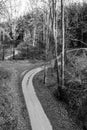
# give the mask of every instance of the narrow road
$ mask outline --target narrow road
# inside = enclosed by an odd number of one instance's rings
[[[33,85],[32,80],[35,74],[42,70],[44,68],[39,67],[41,68],[34,69],[28,72],[24,77],[22,83],[23,95],[24,93],[25,100],[27,107],[27,108],[29,115],[31,123],[32,130],[52,130],[52,127],[41,105],[41,104],[38,99],[35,92]]]

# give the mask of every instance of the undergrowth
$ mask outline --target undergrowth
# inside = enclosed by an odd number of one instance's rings
[[[51,93],[57,101],[59,100],[67,104],[67,106],[66,108],[70,117],[79,125],[85,130],[87,129],[87,59],[86,55],[84,55],[79,52],[81,54],[77,54],[77,55],[72,57],[71,54],[69,57],[69,54],[65,63],[65,77],[64,81],[65,89],[61,89],[63,88],[61,87],[60,94],[60,98],[58,95],[58,89],[57,80],[56,69],[54,70],[53,68],[49,68],[47,74],[47,83],[45,85],[50,91]],[[44,75],[43,75],[40,80],[44,81]],[[60,75],[60,83],[61,83],[61,73]],[[61,71],[61,66],[60,68],[60,73]],[[61,86],[61,84],[58,85],[60,85]]]
[[[11,73],[6,70],[2,68],[0,68],[0,130],[16,130],[17,124],[17,117],[13,114],[13,110],[12,105],[10,102],[12,97],[11,96],[10,94],[8,97],[9,90],[10,92],[8,85],[9,81],[10,83]]]

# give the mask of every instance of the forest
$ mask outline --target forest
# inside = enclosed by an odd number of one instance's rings
[[[37,1],[33,2],[34,5],[35,3],[35,7],[31,6],[32,10],[28,10],[28,12],[15,19],[14,17],[13,19],[13,13],[11,3],[9,9],[10,7],[11,15],[9,12],[8,8],[6,8],[5,2],[2,0],[0,2],[0,15],[8,19],[8,20],[1,22],[0,23],[0,60],[2,61],[6,61],[5,57],[9,55],[10,54],[14,55],[8,59],[11,60],[17,61],[21,60],[25,60],[32,61],[36,60],[38,61],[42,61],[44,66],[44,71],[40,73],[39,78],[35,78],[39,83],[39,85],[43,85],[47,87],[51,92],[57,101],[60,101],[65,103],[69,107],[67,107],[69,115],[73,118],[78,125],[80,124],[83,129],[86,130],[87,128],[87,4],[86,2],[80,3],[75,3],[75,2],[68,4],[64,4],[64,0],[61,0],[61,4],[56,0],[47,0],[49,1],[42,0],[43,6],[39,7],[36,5]],[[18,51],[18,55],[15,55],[16,51]],[[16,9],[14,6],[14,10],[16,13]],[[32,2],[31,0],[31,4],[32,6]]]

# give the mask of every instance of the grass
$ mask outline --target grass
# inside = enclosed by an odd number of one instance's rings
[[[60,101],[57,100],[57,98],[55,98],[55,93],[57,89],[56,78],[55,74],[51,75],[53,76],[49,75],[49,76],[51,79],[50,81],[48,78],[48,84],[47,82],[46,87],[43,82],[44,77],[44,73],[43,71],[39,73],[34,77],[33,82],[37,96],[39,99],[45,112],[51,123],[53,127],[53,130],[59,130],[57,129],[62,130],[80,130],[80,128],[70,119],[72,118],[69,118],[67,110],[65,109],[66,107],[66,105]]]
[[[11,88],[9,86],[9,81],[11,81],[11,73],[6,70],[2,68],[0,68],[0,129],[2,130],[7,129],[11,130],[9,129],[13,129],[14,130],[17,126],[17,117],[18,116],[14,115],[12,107],[13,107],[11,103],[12,97],[13,96],[9,93]]]
[[[4,66],[2,67],[0,67],[0,130],[31,130],[30,120],[29,119],[27,111],[26,106],[23,95],[22,90],[21,84],[22,78],[21,79],[20,74],[24,69],[29,68],[29,63],[27,63],[25,62],[26,65],[20,65],[20,63],[10,62],[11,63],[7,62],[1,62],[0,66]]]
[[[22,89],[21,83],[22,83],[23,76],[20,74],[27,69],[28,70],[30,70],[44,63],[40,62],[38,62],[38,63],[34,61],[34,63],[27,60],[23,61],[17,61],[13,60],[15,61],[0,61],[0,130],[31,130],[31,126],[30,121],[27,110],[23,94]],[[3,109],[3,113],[2,111]]]

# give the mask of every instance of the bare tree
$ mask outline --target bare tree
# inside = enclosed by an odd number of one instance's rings
[[[5,4],[6,0],[0,0],[0,15],[2,19],[6,17],[7,17],[7,12],[6,5]]]
[[[10,38],[13,42],[14,41],[16,37],[16,32],[15,32],[17,17],[15,21],[15,17],[17,14],[16,5],[17,7],[16,2],[15,0],[14,0],[14,4],[13,1],[9,0],[1,0],[0,3],[4,4],[3,5],[3,9],[4,9],[3,13],[0,13],[0,15],[3,15],[3,19],[5,22],[5,19],[7,23],[8,21],[9,26],[10,30],[9,28],[10,32],[8,33],[10,34],[9,36],[7,32],[7,34]],[[14,58],[15,52],[14,45],[12,45],[13,54],[13,58]]]
[[[57,18],[58,12],[57,14],[58,10],[57,2],[59,1],[56,0],[52,0],[51,5],[51,13],[52,17],[51,22],[53,35],[55,46],[55,53],[56,61],[55,59],[56,65],[57,78],[58,88],[58,96],[59,94],[60,85],[59,80],[59,69],[58,56],[58,32],[59,34],[58,29],[58,22],[57,24],[58,18],[57,20],[58,16]]]
[[[3,18],[7,17],[7,11],[5,3],[5,0],[1,0],[0,3],[0,12],[1,20],[2,22]],[[3,42],[5,39],[6,31],[5,33],[4,29],[1,29],[0,32],[0,37],[3,37],[1,38],[0,39],[0,43],[1,41],[3,51],[2,56],[2,60],[4,60],[5,51]],[[2,36],[1,34],[2,31]],[[8,35],[8,34],[7,33],[7,35]]]
[[[37,26],[38,18],[37,20],[38,15],[38,13],[36,17],[36,13],[33,18],[33,24],[32,22],[33,26],[33,48],[35,46],[35,42],[37,30]],[[28,8],[29,12],[32,11],[33,13],[35,9],[37,12],[37,6],[38,0],[28,0],[29,4],[31,8],[32,9]]]
[[[64,17],[64,0],[61,0],[61,16],[62,30],[62,65],[61,63],[62,67],[62,88],[64,88],[64,71],[65,57],[65,30]]]
[[[43,30],[43,39],[46,45],[45,46],[45,55],[46,61],[44,71],[44,82],[46,85],[47,81],[47,68],[48,70],[46,63],[47,65],[48,58],[49,44],[49,15],[46,11],[44,18],[44,20],[43,24],[44,24],[43,27],[44,27]],[[45,22],[45,25],[44,23]]]
[[[58,61],[58,57],[57,59],[58,55],[57,49],[58,47],[58,40],[57,42],[58,38],[57,40],[58,33],[58,29],[57,18],[57,13],[58,15],[57,10],[57,2],[59,1],[53,0],[47,0],[49,1],[42,0],[42,1],[44,4],[43,8],[45,6],[47,7],[45,9],[47,10],[43,12],[46,14],[45,17],[45,24],[47,29],[46,30],[46,60],[47,58],[48,52],[50,44],[49,43],[49,33],[50,31],[53,35],[55,46],[55,52],[57,67],[57,81],[59,86],[59,74]],[[44,72],[46,73],[48,72]],[[45,75],[46,78],[46,74]]]
[[[17,11],[16,13],[16,4],[15,0],[14,0],[14,4],[13,6],[11,0],[9,0],[9,3],[10,7],[9,5],[10,10],[9,14],[10,12],[9,17],[10,15],[9,20],[11,31],[11,36],[13,40],[11,41],[13,41],[12,44],[12,49],[13,55],[13,59],[15,59],[15,47],[14,43],[16,36],[15,35],[15,31],[16,25],[14,19],[13,21],[14,17],[14,13],[16,16]]]

